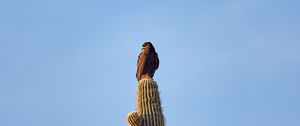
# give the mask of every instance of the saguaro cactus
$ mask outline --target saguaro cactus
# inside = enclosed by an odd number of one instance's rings
[[[129,112],[126,119],[128,124],[131,126],[164,126],[164,117],[162,111],[160,99],[158,89],[158,87],[157,82],[150,78],[148,79],[143,79],[139,81],[138,85],[136,101],[136,112]]]

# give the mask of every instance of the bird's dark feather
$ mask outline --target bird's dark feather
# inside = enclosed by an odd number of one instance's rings
[[[151,48],[144,49],[139,55],[138,57],[137,64],[137,69],[136,76],[138,81],[144,78],[145,77],[149,77],[153,78],[154,74],[156,70],[159,66],[159,59],[157,53],[156,53],[154,48],[151,44]]]

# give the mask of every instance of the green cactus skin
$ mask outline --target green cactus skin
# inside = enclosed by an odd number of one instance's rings
[[[165,125],[164,118],[162,111],[158,88],[156,81],[150,78],[151,79],[143,79],[139,81],[138,86],[136,101],[136,112],[132,112],[128,113],[127,118],[127,123],[131,126],[163,126]]]

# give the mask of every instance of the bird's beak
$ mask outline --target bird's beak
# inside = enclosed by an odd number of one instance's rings
[[[141,50],[142,50],[146,47],[142,47]]]

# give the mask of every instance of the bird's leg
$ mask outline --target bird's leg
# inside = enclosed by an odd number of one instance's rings
[[[152,79],[152,77],[147,73],[148,74],[143,74],[141,78],[141,80],[144,79]]]

